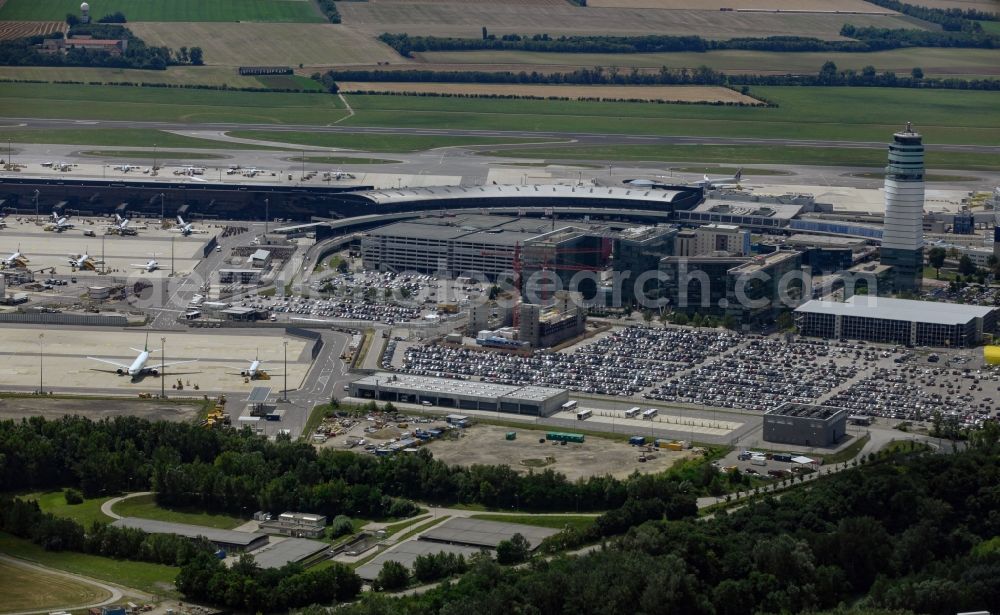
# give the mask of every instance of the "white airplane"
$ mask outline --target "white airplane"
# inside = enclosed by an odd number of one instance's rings
[[[191,235],[194,231],[193,225],[184,221],[182,217],[178,214],[177,219],[178,224],[177,229],[183,236],[187,236]]]
[[[135,170],[139,170],[141,168],[138,166],[127,164],[122,164],[114,167],[114,170],[119,170],[125,173]]]
[[[164,363],[159,367],[146,367],[151,354],[157,350],[148,350],[148,333],[144,349],[130,348],[139,354],[131,364],[125,364],[117,361],[95,357],[87,356],[88,359],[105,363],[115,366],[117,375],[130,375],[134,380],[145,373],[149,373],[155,376],[160,375],[160,368],[165,366],[196,362],[196,360],[177,361],[168,363]]]
[[[739,168],[734,176],[730,177],[716,178],[710,178],[707,174],[703,175],[703,179],[690,185],[692,186],[707,189],[722,188],[737,187],[740,182],[742,174],[742,168]]]
[[[115,221],[111,224],[109,228],[120,235],[137,235],[137,231],[133,228],[129,226],[131,220],[123,217],[116,213],[115,216]]]
[[[338,181],[345,179],[354,179],[356,176],[348,172],[346,172],[341,169],[337,169],[336,171],[330,172],[330,176],[333,180]]]
[[[75,256],[71,254],[68,258],[68,264],[72,267],[81,270],[87,269],[92,270],[96,267],[90,256],[86,253]]]
[[[158,263],[155,259],[155,253],[152,258],[145,264],[132,264],[129,266],[138,268],[145,269],[145,271],[150,273],[156,271],[159,267]]]
[[[239,376],[250,378],[252,380],[257,379],[265,374],[264,364],[259,359],[259,351],[254,360],[250,362],[249,368],[240,368]]]
[[[4,258],[2,262],[3,268],[24,268],[29,261],[29,259],[22,254],[19,247],[17,251]]]
[[[61,217],[54,211],[51,216],[54,226],[51,228],[56,232],[60,232],[74,228],[74,224],[68,222],[68,216],[63,216]]]

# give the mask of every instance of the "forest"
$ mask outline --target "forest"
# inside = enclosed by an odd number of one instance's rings
[[[655,520],[633,527],[623,536],[588,555],[534,561],[527,569],[515,570],[478,558],[461,579],[416,596],[395,599],[377,595],[364,596],[360,602],[337,611],[346,615],[476,615],[540,614],[682,613],[686,615],[744,615],[750,613],[795,613],[828,611],[842,615],[919,613],[950,615],[960,611],[1000,610],[1000,471],[995,427],[990,437],[977,441],[970,450],[951,455],[928,454],[919,449],[875,456],[856,467],[775,498],[768,497],[709,520]]]

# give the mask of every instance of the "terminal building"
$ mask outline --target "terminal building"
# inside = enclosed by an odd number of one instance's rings
[[[855,295],[843,303],[817,300],[808,301],[795,310],[796,323],[801,335],[837,339],[849,339],[916,346],[967,347],[983,344],[984,335],[993,333],[996,323],[997,307],[897,299],[867,295]]]
[[[480,410],[545,417],[556,413],[568,399],[568,392],[563,389],[535,386],[520,386],[404,374],[378,373],[350,383],[349,388],[350,395],[357,398],[406,403],[416,403],[448,408],[468,410]]]
[[[763,414],[763,441],[801,446],[820,447],[833,446],[846,435],[846,425],[848,414],[847,409],[827,406],[787,402]]]

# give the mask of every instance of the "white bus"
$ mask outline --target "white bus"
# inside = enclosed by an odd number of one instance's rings
[[[592,415],[592,410],[588,409],[581,409],[576,414],[578,420],[584,420],[590,418]]]
[[[640,407],[633,407],[625,411],[625,418],[635,418],[641,411]]]
[[[561,405],[561,409],[564,411],[570,411],[576,408],[578,404],[576,400],[569,401]]]
[[[656,408],[649,408],[642,412],[642,419],[651,419],[657,415],[658,411]]]

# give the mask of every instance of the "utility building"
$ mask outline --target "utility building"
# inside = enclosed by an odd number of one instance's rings
[[[835,445],[846,433],[846,424],[848,413],[847,409],[827,406],[787,402],[765,413],[763,423],[763,441],[802,446],[823,447]]]
[[[893,287],[896,292],[912,292],[919,289],[922,277],[923,259],[924,153],[921,135],[913,131],[908,122],[905,129],[894,134],[894,141],[889,146],[888,164],[885,179],[885,213],[881,257],[882,264],[893,266]]]

